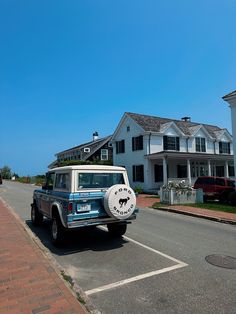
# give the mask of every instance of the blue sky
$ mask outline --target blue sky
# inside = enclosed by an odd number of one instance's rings
[[[217,125],[231,131],[231,119],[230,110],[221,97],[236,88],[236,33],[236,1],[232,0],[165,1],[151,0],[121,0],[117,1],[105,0],[36,1],[0,0],[0,105],[1,121],[0,144],[0,167],[7,165],[20,175],[33,175],[45,172],[48,164],[54,160],[54,154],[60,151],[90,140],[94,131],[98,131],[101,137],[112,134],[125,111],[178,119],[184,116],[190,116],[192,121]]]

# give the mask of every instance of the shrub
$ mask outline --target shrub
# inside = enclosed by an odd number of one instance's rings
[[[134,192],[139,194],[143,192],[143,190],[141,186],[137,186],[135,187],[134,188]]]

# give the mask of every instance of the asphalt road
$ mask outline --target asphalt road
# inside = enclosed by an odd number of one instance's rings
[[[163,313],[167,314],[174,313],[224,313],[231,314],[236,313],[236,269],[227,269],[214,266],[206,262],[205,257],[212,254],[226,255],[236,257],[236,227],[234,226],[181,215],[148,209],[141,209],[137,220],[128,226],[127,236],[120,240],[112,240],[106,231],[97,228],[93,230],[83,230],[71,234],[64,248],[56,249],[51,245],[49,237],[49,225],[47,221],[41,228],[33,228],[30,222],[30,205],[34,186],[5,181],[0,188],[0,196],[6,201],[34,232],[68,274],[74,277],[99,311],[106,314],[119,313]]]

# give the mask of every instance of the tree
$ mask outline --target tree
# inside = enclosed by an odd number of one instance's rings
[[[1,170],[2,178],[5,179],[11,179],[11,168],[7,166],[4,166]]]

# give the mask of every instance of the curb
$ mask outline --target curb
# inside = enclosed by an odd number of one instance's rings
[[[209,220],[227,224],[236,225],[236,221],[234,220],[227,219],[218,217],[208,216],[201,214],[199,214],[191,212],[183,211],[172,208],[166,207],[161,207],[157,208],[152,208],[158,210],[171,212],[179,214],[183,214],[183,215],[195,217]]]
[[[1,197],[0,198],[0,199],[10,212],[15,218],[20,225],[28,235],[32,241],[39,249],[43,256],[47,259],[50,264],[50,265],[67,288],[84,310],[85,309],[88,313],[95,314],[102,314],[95,307],[92,303],[91,301],[82,289],[74,278],[72,278],[72,284],[67,282],[64,278],[62,274],[68,275],[65,272],[65,271],[61,265],[56,260],[51,253],[41,242],[29,227],[21,219],[16,213],[10,205]],[[80,300],[78,298],[79,296]]]

